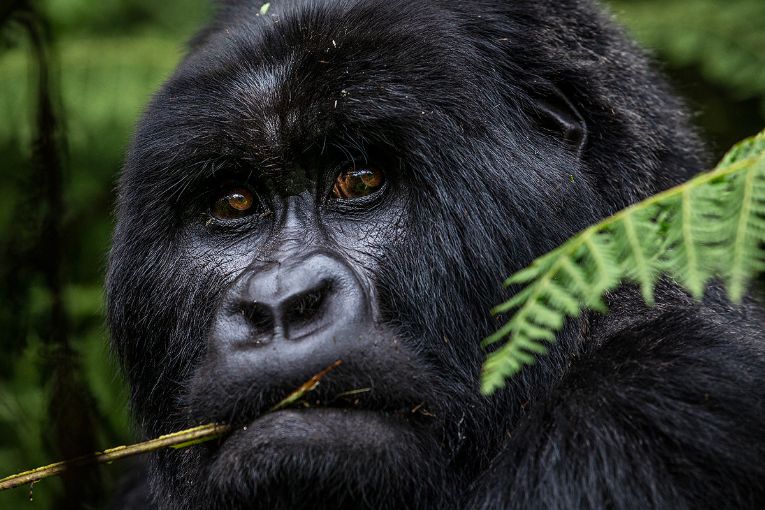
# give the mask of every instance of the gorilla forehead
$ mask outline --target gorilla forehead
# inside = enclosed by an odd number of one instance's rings
[[[473,82],[471,69],[480,60],[443,17],[431,3],[391,2],[279,2],[267,17],[246,9],[231,23],[211,30],[197,40],[195,49],[155,100],[151,110],[160,112],[146,129],[170,138],[164,146],[196,153],[213,151],[252,154],[271,162],[303,151],[312,144],[325,144],[328,137],[345,138],[352,132],[354,138],[381,139],[390,142],[404,129],[432,127],[434,117],[448,117],[450,123],[479,125],[478,101],[484,88]],[[183,131],[178,127],[194,127]]]

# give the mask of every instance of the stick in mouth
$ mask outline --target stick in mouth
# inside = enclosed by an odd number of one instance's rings
[[[0,491],[15,488],[23,485],[36,483],[41,480],[50,477],[59,475],[71,469],[111,462],[161,449],[168,447],[179,449],[198,444],[218,438],[231,431],[233,425],[212,423],[176,432],[136,444],[120,446],[68,460],[59,462],[9,476],[0,480]],[[321,380],[342,364],[342,360],[337,360],[313,376],[277,404],[270,408],[267,412],[274,412],[285,408],[295,403],[317,387]]]

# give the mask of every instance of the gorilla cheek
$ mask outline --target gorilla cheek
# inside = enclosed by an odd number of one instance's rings
[[[114,299],[110,304],[110,320],[114,342],[131,383],[133,405],[138,415],[145,417],[167,416],[177,411],[177,402],[184,389],[184,383],[205,353],[205,338],[220,299],[221,275],[212,271],[206,271],[190,262],[188,257],[166,252],[162,258],[138,270],[130,267],[129,275],[142,274],[140,281],[125,276],[127,270],[115,263],[110,280],[110,293],[121,293],[123,297],[118,303]],[[148,434],[165,433],[177,427],[180,417],[172,421],[163,419],[157,420],[158,428],[153,425],[154,421],[146,422],[149,428]],[[170,272],[164,268],[174,268]]]

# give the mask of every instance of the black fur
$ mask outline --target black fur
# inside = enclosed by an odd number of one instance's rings
[[[631,287],[611,294],[609,316],[588,315],[567,325],[549,355],[510,381],[507,389],[489,398],[479,396],[480,340],[500,325],[487,311],[507,297],[500,280],[606,215],[691,176],[709,164],[682,108],[634,45],[595,4],[584,0],[274,0],[266,17],[258,14],[260,2],[239,1],[223,4],[215,21],[192,42],[191,52],[153,100],[140,123],[121,178],[118,215],[108,279],[109,317],[113,340],[131,386],[134,414],[147,437],[212,420],[250,421],[306,378],[296,373],[258,386],[215,368],[208,335],[222,300],[243,267],[241,238],[250,239],[248,249],[265,250],[283,227],[275,220],[257,233],[208,228],[203,219],[210,183],[233,166],[280,182],[313,154],[377,153],[396,171],[394,193],[378,214],[341,217],[317,205],[322,225],[300,242],[320,241],[345,256],[368,281],[379,313],[379,343],[390,346],[389,354],[342,366],[317,389],[316,400],[329,399],[342,389],[372,387],[372,394],[358,405],[385,418],[358,439],[372,447],[353,449],[353,440],[325,431],[313,447],[297,448],[278,434],[264,439],[237,432],[220,447],[219,442],[154,455],[143,481],[123,500],[163,508],[765,508],[765,353],[761,315],[754,305],[733,308],[714,292],[700,305],[668,283],[659,287],[656,307],[646,308]],[[544,120],[550,104],[582,122],[582,136],[570,144],[557,121]],[[274,430],[292,433],[297,415],[285,412],[262,417]],[[427,414],[401,415],[399,407],[424,402]]]

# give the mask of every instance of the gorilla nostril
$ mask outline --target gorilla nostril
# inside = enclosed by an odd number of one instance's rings
[[[256,337],[269,337],[273,334],[275,326],[275,321],[274,314],[271,307],[257,302],[240,303],[239,311],[247,320]]]
[[[325,304],[327,297],[331,292],[331,281],[324,281],[314,288],[292,297],[283,304],[283,311],[285,324],[298,326],[304,324],[314,321],[320,313]]]

